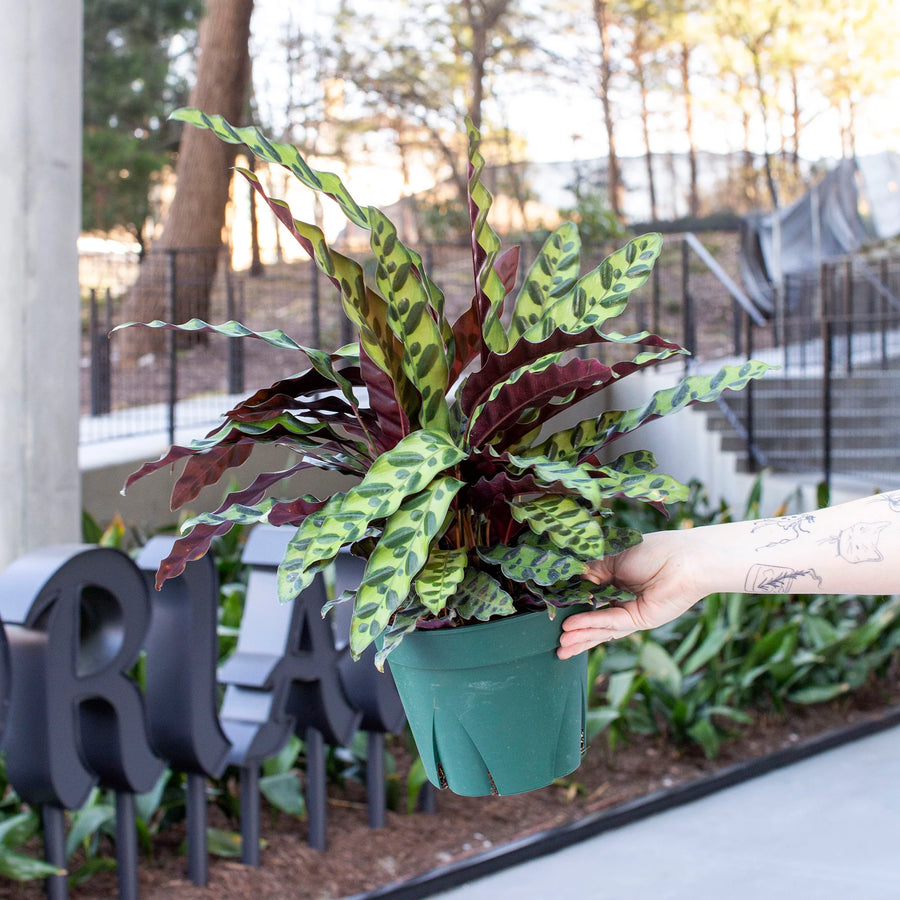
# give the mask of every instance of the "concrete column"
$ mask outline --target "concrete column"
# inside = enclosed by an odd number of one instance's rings
[[[80,350],[77,239],[80,227],[82,11],[81,0],[32,0],[4,4],[0,41],[0,127],[4,155],[0,164],[0,455],[0,568],[35,546],[80,540],[80,492],[77,456],[79,409],[79,368]]]

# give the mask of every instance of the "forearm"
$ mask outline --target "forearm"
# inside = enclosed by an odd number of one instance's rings
[[[900,593],[900,490],[869,497],[810,513],[744,522],[707,526],[680,533],[681,553],[694,556],[697,582],[702,592],[731,591],[754,593],[830,593],[883,594]]]

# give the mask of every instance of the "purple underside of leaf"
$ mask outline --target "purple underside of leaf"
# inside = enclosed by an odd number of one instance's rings
[[[276,503],[270,511],[267,517],[267,521],[274,526],[287,525],[300,526],[306,517],[322,509],[327,501],[311,501],[302,497],[294,500]]]
[[[228,418],[234,421],[250,423],[263,422],[285,412],[311,413],[313,418],[317,421],[356,422],[358,417],[352,406],[340,397],[324,397],[316,399],[296,399],[283,395],[279,397],[275,397],[256,407],[246,407],[238,417],[229,413]],[[369,410],[359,409],[359,418],[375,420],[374,416]]]
[[[378,431],[374,436],[379,450],[383,452],[393,447],[411,431],[408,419],[397,399],[393,383],[389,376],[374,363],[362,347],[360,347],[360,367],[362,380],[367,390],[369,404],[375,415],[379,426]]]
[[[452,327],[455,353],[449,376],[449,383],[453,383],[465,368],[478,354],[480,350],[482,338],[480,322],[478,317],[477,298],[473,298],[469,307],[454,323]]]
[[[305,395],[316,394],[326,391],[333,391],[337,389],[335,383],[314,369],[309,369],[299,375],[277,381],[269,387],[258,390],[252,395],[238,404],[224,416],[229,419],[240,419],[240,414],[244,409],[255,410],[272,401],[273,398],[285,396],[292,398],[298,398]],[[349,366],[338,373],[352,385],[357,386],[362,384],[359,367]]]
[[[479,447],[502,431],[509,435],[515,430],[521,416],[528,410],[537,410],[537,417],[530,420],[522,433],[527,433],[542,421],[552,417],[577,401],[575,397],[567,404],[551,405],[551,400],[570,396],[574,392],[578,400],[608,385],[617,377],[614,370],[594,359],[574,359],[562,365],[554,364],[539,372],[526,372],[517,380],[503,386],[495,398],[485,404],[470,433],[470,446]]]
[[[287,469],[269,473],[262,473],[247,487],[228,494],[220,505],[214,512],[219,515],[234,505],[252,506],[258,503],[263,499],[270,488],[281,481],[301,471],[316,467],[314,463],[302,461]]]
[[[155,586],[159,590],[165,581],[182,574],[188,562],[199,559],[207,553],[213,540],[218,536],[226,534],[235,523],[227,521],[215,524],[198,524],[186,535],[176,540],[168,556],[161,562],[156,574]],[[267,517],[271,525],[300,525],[307,515],[318,511],[324,506],[326,501],[311,501],[304,498],[299,498],[293,501],[275,504]],[[227,508],[224,503],[220,510]]]
[[[130,486],[147,475],[173,465],[186,457],[196,455],[198,451],[191,448],[180,446],[171,446],[164,456],[157,460],[145,463],[137,470],[129,475],[126,480],[123,491],[127,491]]]
[[[202,489],[217,482],[226,471],[241,466],[251,455],[253,448],[252,443],[231,443],[211,448],[204,453],[194,455],[188,459],[179,477],[176,481],[171,495],[170,508],[175,510],[197,497]]]
[[[470,415],[475,408],[486,400],[492,387],[506,379],[517,369],[535,362],[547,355],[593,344],[616,343],[592,328],[580,334],[572,334],[558,329],[542,342],[534,343],[523,339],[518,341],[507,354],[491,354],[484,366],[468,377],[460,393],[461,408],[466,415]],[[680,346],[655,335],[649,335],[633,344],[664,349],[680,350]]]
[[[289,207],[273,200],[267,195],[258,178],[245,171],[238,169],[252,187],[264,200],[276,217],[280,221],[303,248],[311,258],[315,259],[315,249],[311,241],[298,231]],[[335,286],[340,290],[340,280],[335,276],[324,273]]]
[[[233,525],[230,521],[214,525],[198,525],[187,535],[176,540],[169,554],[160,564],[156,573],[155,586],[158,591],[166,580],[179,576],[184,570],[188,562],[199,559],[209,550],[212,540],[217,536],[227,533]]]
[[[506,407],[502,390],[496,399],[485,406],[485,413],[489,407],[498,404],[503,421],[480,438],[472,438],[473,443],[479,444],[503,431],[503,441],[495,447],[499,450],[512,446],[536,428],[570,407],[608,387],[611,383],[655,363],[656,359],[651,359],[637,364],[632,360],[621,361],[608,368],[612,376],[605,378],[599,368],[600,377],[592,382],[590,374],[570,380],[560,378],[555,387],[547,385],[539,372],[535,384],[514,409]],[[519,422],[518,418],[529,408],[536,408],[538,412],[536,417],[526,422]],[[562,368],[572,367],[577,371],[576,363],[596,363],[596,360],[574,360]],[[554,404],[548,402],[555,397],[566,397],[566,403]],[[476,428],[481,422],[480,416],[476,423]]]
[[[517,477],[504,470],[492,476],[482,476],[473,480],[463,490],[462,502],[476,510],[485,510],[495,505],[503,503],[523,494],[538,493],[543,495],[547,493],[566,494],[574,493],[558,482],[550,484],[539,482],[530,474]]]

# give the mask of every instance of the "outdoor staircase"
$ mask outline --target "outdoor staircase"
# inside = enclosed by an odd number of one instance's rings
[[[847,376],[833,376],[831,387],[831,462],[833,473],[874,474],[880,481],[900,485],[900,370],[868,368]],[[776,372],[752,384],[754,444],[764,456],[767,467],[775,471],[794,472],[823,472],[825,460],[825,389],[820,375],[783,375]],[[722,432],[722,450],[740,453],[747,466],[746,445],[723,410],[715,404],[706,404],[707,427]],[[727,392],[723,402],[745,426],[748,394]]]

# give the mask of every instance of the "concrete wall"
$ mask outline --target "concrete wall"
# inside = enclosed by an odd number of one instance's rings
[[[241,487],[248,486],[259,473],[286,469],[297,461],[296,455],[283,448],[260,447],[256,449],[248,461],[233,476],[227,475],[218,483],[205,489],[184,510],[172,511],[169,506],[171,490],[182,464],[153,473],[133,484],[123,496],[121,492],[127,478],[146,461],[159,458],[167,448],[158,441],[117,444],[102,445],[81,454],[81,483],[84,509],[104,528],[118,513],[128,526],[147,536],[163,527],[178,524],[184,515],[216,509],[235,478]],[[335,473],[312,470],[294,476],[285,482],[283,491],[272,492],[279,496],[292,497],[307,493],[323,499],[352,485],[353,480]]]
[[[0,518],[0,569],[26,551],[45,544],[79,540],[80,532],[80,484],[77,462],[79,400],[80,317],[76,243],[80,228],[82,5],[79,1],[30,0],[4,5],[0,42],[0,122],[4,151],[0,177],[0,355],[3,377],[0,412],[4,427],[0,448],[0,469],[4,479]]]

